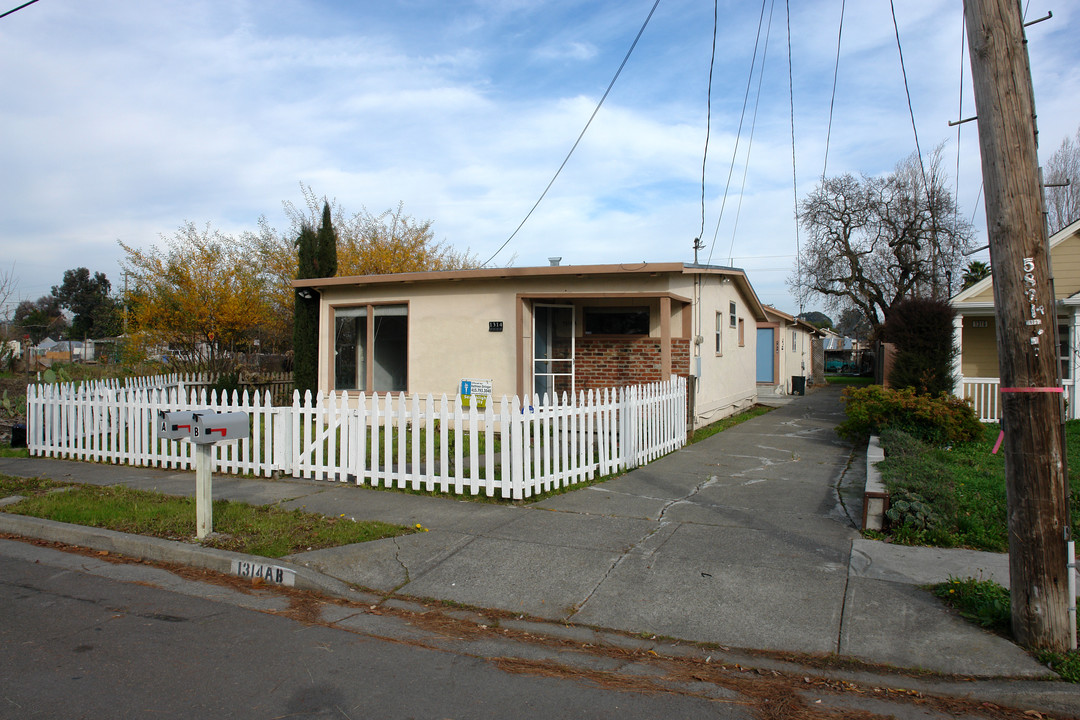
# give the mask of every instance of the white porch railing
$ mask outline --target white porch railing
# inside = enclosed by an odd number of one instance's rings
[[[30,454],[152,467],[194,468],[194,454],[190,442],[160,440],[155,431],[158,410],[247,411],[251,424],[251,438],[213,446],[213,470],[268,476],[275,472],[303,477],[464,494],[481,494],[520,499],[643,464],[686,444],[686,380],[675,376],[668,382],[586,393],[545,404],[535,396],[526,403],[504,397],[496,407],[462,409],[455,398],[411,395],[294,395],[292,407],[271,406],[269,393],[226,397],[152,384],[129,387],[101,384],[29,386],[27,396],[27,437]]]
[[[999,378],[963,377],[961,381],[961,397],[971,400],[979,420],[983,422],[999,422],[1001,415],[1001,405],[1000,382]],[[1075,384],[1073,380],[1064,380],[1063,385],[1066,401],[1066,418],[1071,419],[1077,419],[1080,415],[1080,408],[1075,398]]]

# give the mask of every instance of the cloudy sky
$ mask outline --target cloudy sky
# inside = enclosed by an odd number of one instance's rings
[[[704,230],[703,260],[745,268],[763,301],[797,313],[786,282],[794,266],[796,246],[785,3],[720,0],[703,221],[700,203],[714,6],[707,0],[661,0],[616,84],[546,198],[503,250],[495,255],[536,202],[581,132],[653,6],[653,0],[410,0],[378,2],[335,0],[42,0],[0,20],[0,272],[12,272],[18,282],[15,300],[35,299],[60,282],[65,269],[85,266],[122,287],[119,240],[139,248],[158,244],[188,220],[233,234],[255,228],[260,215],[280,230],[286,227],[282,201],[301,202],[300,183],[352,210],[382,211],[403,202],[406,213],[433,221],[437,238],[493,264],[544,265],[550,255],[571,264],[693,260],[692,241]],[[826,146],[841,0],[790,0],[796,179],[800,199],[827,172],[885,173],[915,148],[889,3],[847,2],[831,136]],[[943,142],[950,175],[956,175],[958,116],[963,72],[964,116],[974,114],[959,0],[902,0],[896,12],[919,140],[924,152]],[[1080,11],[1072,2],[1025,0],[1029,20],[1054,12],[1054,19],[1028,28],[1043,158],[1080,124],[1080,50],[1074,32]],[[958,198],[983,235],[977,130],[966,124],[960,141]]]

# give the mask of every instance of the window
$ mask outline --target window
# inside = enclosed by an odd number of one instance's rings
[[[729,315],[730,319],[729,321],[730,327],[735,328],[736,326],[736,314],[737,312],[736,303],[733,301],[729,303]]]
[[[740,347],[745,346],[744,323],[743,319],[739,318],[737,322],[738,326],[738,343]]]
[[[585,307],[584,312],[584,335],[649,335],[649,307]]]
[[[1069,380],[1071,376],[1071,355],[1069,349],[1070,345],[1069,340],[1069,325],[1063,324],[1058,326],[1058,355],[1061,367],[1061,380]]]
[[[715,351],[717,355],[722,354],[722,340],[723,322],[724,318],[722,312],[717,312],[716,315],[715,338]]]
[[[407,389],[407,346],[408,310],[405,304],[335,308],[334,327],[335,333],[334,388],[338,390],[358,390],[368,392],[403,391]]]
[[[796,351],[797,349],[797,332],[793,330],[792,333],[792,351]]]

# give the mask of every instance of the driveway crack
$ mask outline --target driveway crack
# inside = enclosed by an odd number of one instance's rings
[[[656,525],[639,540],[618,556],[612,563],[603,576],[581,602],[574,605],[565,620],[568,621],[585,607],[599,589],[603,585],[619,566],[625,562],[628,557],[637,552],[660,531],[671,525],[671,521],[665,519],[665,515],[671,507],[687,501],[718,480],[717,476],[712,475],[698,484],[684,496],[670,500],[662,506],[657,516]],[[641,553],[643,557],[650,557],[657,549]]]

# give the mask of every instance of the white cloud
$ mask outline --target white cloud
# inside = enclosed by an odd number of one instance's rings
[[[92,7],[40,2],[0,22],[0,64],[10,70],[0,97],[0,198],[0,243],[23,277],[19,291],[35,298],[59,282],[65,269],[85,265],[119,283],[117,238],[136,245],[153,243],[188,219],[235,233],[253,227],[261,214],[283,229],[282,200],[299,200],[299,181],[353,209],[383,210],[404,201],[406,213],[433,220],[438,237],[486,259],[518,226],[569,151],[653,3],[647,2],[587,4],[544,1],[364,5],[277,0],[256,3],[172,2],[141,4],[103,0]],[[711,40],[712,7],[681,0],[661,4],[612,93],[544,202],[496,261],[545,265],[547,256],[562,254],[569,263],[692,259],[691,242],[701,231],[701,164],[705,138],[705,91]],[[779,7],[773,21],[760,108],[743,186],[752,105],[747,113],[713,260],[742,264],[765,301],[793,310],[786,286],[795,250],[785,21]],[[829,154],[829,172],[885,172],[914,148],[890,13],[879,5],[848,3]],[[896,7],[923,152],[943,141],[954,154],[961,53],[959,7],[944,0],[921,0]],[[831,2],[792,6],[798,184],[802,195],[821,177],[839,11]],[[712,129],[706,179],[706,241],[713,238],[734,147],[760,8],[731,4],[721,17],[713,84]],[[1028,31],[1044,156],[1075,131],[1080,107],[1080,67],[1066,9]],[[963,134],[960,196],[966,212],[973,212],[980,174],[976,132],[970,124]],[[965,114],[975,114],[969,90],[965,90]]]

